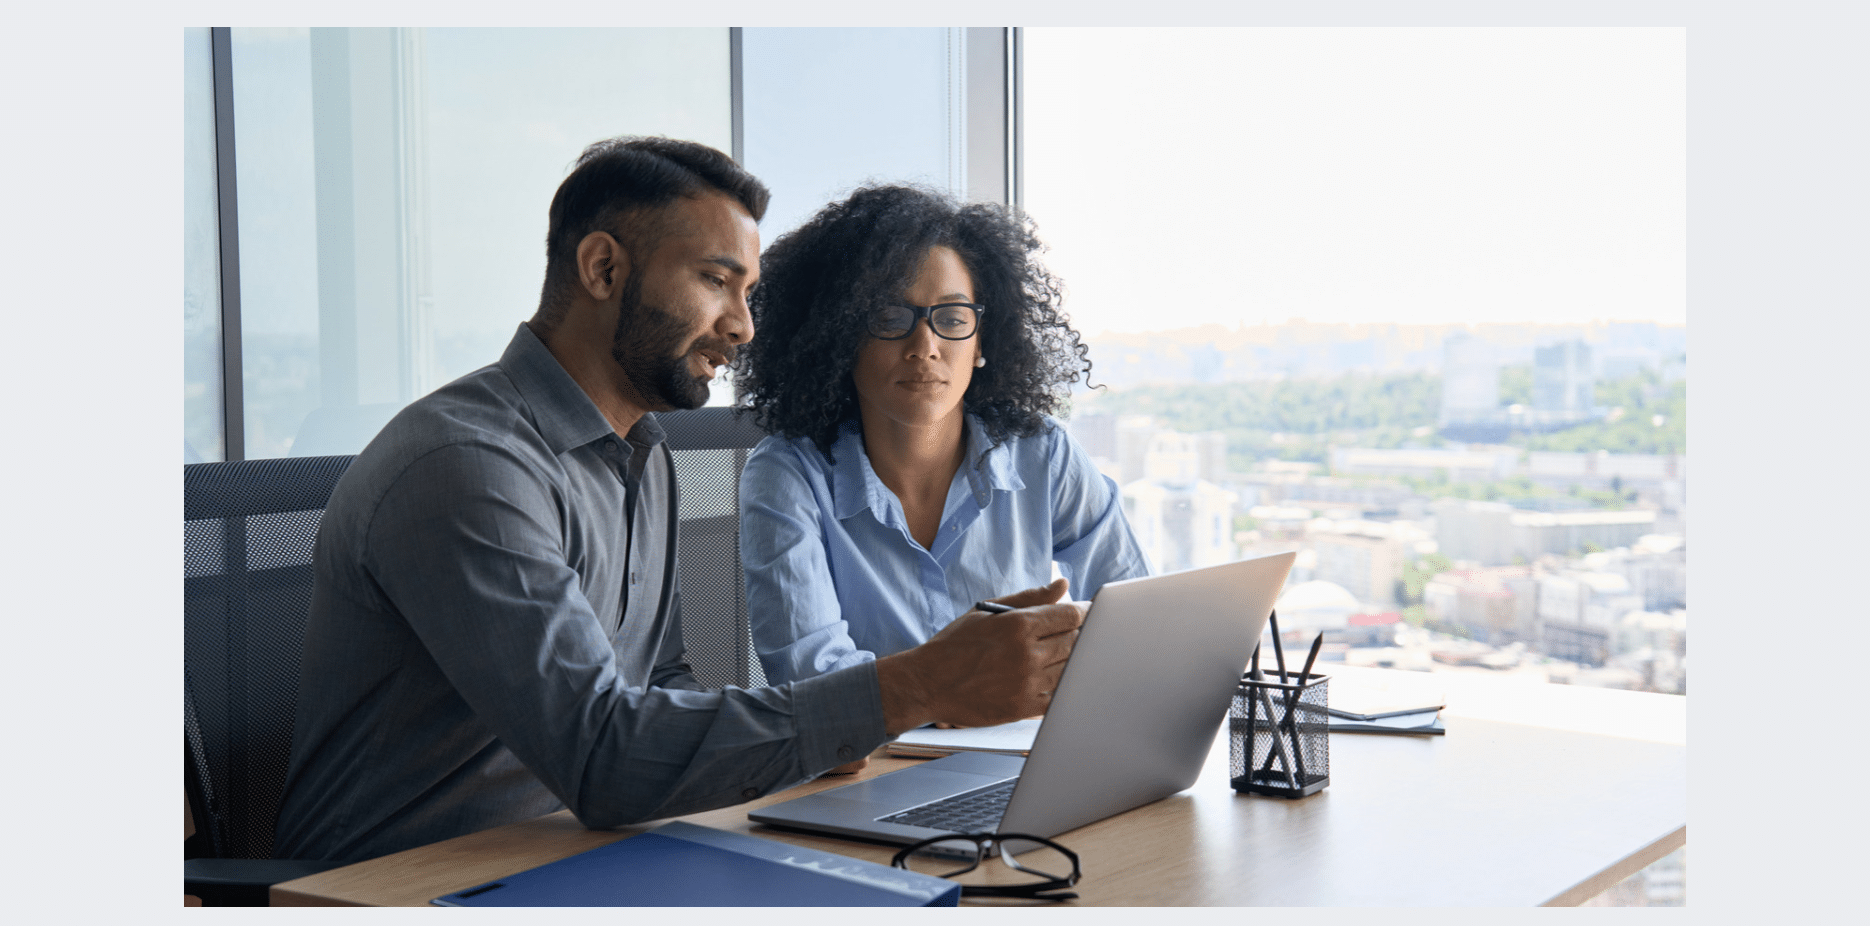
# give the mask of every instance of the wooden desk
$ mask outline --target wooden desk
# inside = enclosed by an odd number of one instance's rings
[[[1446,737],[1334,734],[1330,743],[1331,786],[1299,801],[1236,794],[1229,786],[1228,752],[1224,733],[1193,788],[1152,804],[1059,836],[1084,859],[1079,905],[1381,905],[1496,906],[1577,905],[1686,842],[1685,698],[1453,677],[1447,679]],[[562,812],[286,882],[272,888],[273,905],[412,905],[641,832],[654,824],[593,833]],[[856,779],[844,777],[814,782],[746,805],[687,816],[689,822],[790,842],[887,864],[894,848],[798,834],[749,824],[747,810]],[[859,777],[885,773],[916,761],[878,758]],[[1384,670],[1333,667],[1334,684]],[[1507,722],[1502,713],[1533,722]]]

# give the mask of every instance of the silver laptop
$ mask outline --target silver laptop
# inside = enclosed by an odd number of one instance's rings
[[[749,812],[750,820],[770,825],[904,845],[944,833],[1014,832],[1050,837],[1182,791],[1197,779],[1238,683],[1297,554],[1285,553],[1228,564],[1106,584],[1095,598],[1028,757],[966,752]]]

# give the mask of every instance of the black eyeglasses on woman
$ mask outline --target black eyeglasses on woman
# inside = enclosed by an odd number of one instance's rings
[[[949,340],[963,340],[973,337],[978,328],[979,317],[986,309],[986,305],[971,303],[942,303],[931,306],[886,305],[872,312],[868,319],[868,330],[871,336],[881,340],[896,340],[908,337],[919,319],[928,318],[931,330],[939,337]]]

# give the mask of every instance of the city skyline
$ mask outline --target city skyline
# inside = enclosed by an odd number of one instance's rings
[[[1081,330],[1093,365],[1090,381],[1119,389],[1142,385],[1338,376],[1349,373],[1382,374],[1443,371],[1446,346],[1459,336],[1476,345],[1466,352],[1466,359],[1496,368],[1532,364],[1538,351],[1574,341],[1587,345],[1595,374],[1610,379],[1642,369],[1657,370],[1666,380],[1687,376],[1687,325],[1645,322],[1542,323],[1538,322],[1499,322],[1479,324],[1325,323],[1286,322],[1254,325],[1179,327],[1148,331],[1087,333]],[[1083,395],[1088,387],[1083,382],[1073,385],[1074,395]]]

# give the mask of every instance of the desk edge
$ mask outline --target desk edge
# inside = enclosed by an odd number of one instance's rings
[[[1623,880],[1686,844],[1688,826],[1684,824],[1606,869],[1541,904],[1545,907],[1576,907],[1597,896]]]

